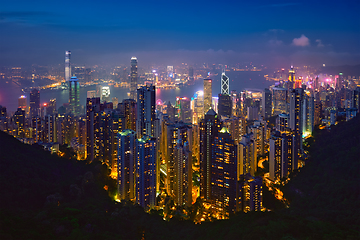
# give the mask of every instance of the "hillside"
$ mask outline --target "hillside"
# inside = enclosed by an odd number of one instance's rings
[[[7,134],[0,131],[0,239],[139,239],[143,238],[148,239],[360,239],[358,226],[360,225],[358,204],[360,200],[359,176],[360,162],[360,116],[350,121],[335,126],[329,131],[317,131],[309,150],[310,157],[305,166],[293,178],[285,188],[285,197],[291,201],[290,208],[269,212],[240,213],[227,220],[208,222],[198,225],[179,219],[172,219],[168,222],[162,220],[162,217],[155,214],[146,214],[141,207],[128,203],[118,203],[112,200],[104,189],[105,184],[113,190],[114,182],[108,178],[106,168],[99,163],[86,164],[72,159],[60,158],[33,146],[23,144]]]

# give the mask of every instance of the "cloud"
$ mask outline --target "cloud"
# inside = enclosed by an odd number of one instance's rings
[[[308,46],[310,45],[309,38],[307,38],[303,33],[300,38],[294,38],[292,44],[295,46],[299,46],[303,47]]]
[[[324,45],[320,39],[317,39],[316,42],[318,43],[317,47],[324,47]]]

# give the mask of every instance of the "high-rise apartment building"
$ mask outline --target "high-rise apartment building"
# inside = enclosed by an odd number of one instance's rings
[[[146,135],[141,138],[136,140],[136,157],[135,161],[136,169],[135,189],[136,195],[136,202],[141,206],[147,210],[154,207],[156,202],[156,198],[157,164],[157,150],[156,143],[157,145],[157,140]]]
[[[118,142],[119,140],[118,148],[118,161],[117,165],[118,171],[118,192],[120,200],[135,200],[136,195],[135,192],[136,170],[136,135],[135,131],[128,129],[118,133]]]

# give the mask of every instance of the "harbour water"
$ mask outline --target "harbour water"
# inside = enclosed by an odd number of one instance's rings
[[[274,83],[265,80],[263,72],[226,72],[230,79],[230,90],[235,90],[239,92],[245,89],[258,89],[262,90]],[[17,110],[19,96],[24,94],[21,87],[15,84],[10,81],[0,80],[0,105],[7,107],[7,112],[13,112]],[[195,85],[187,85],[174,89],[156,89],[156,99],[165,102],[169,101],[174,104],[177,96],[182,97],[192,97],[196,91],[203,90],[203,79],[195,81]],[[57,108],[68,102],[69,98],[69,90],[48,90],[40,90],[40,102],[43,103],[48,102],[51,98],[56,98]],[[112,85],[110,86],[110,98],[117,97],[120,103],[124,98],[125,100],[130,89],[116,87]],[[80,104],[85,105],[86,103],[87,91],[94,90],[96,89],[96,85],[80,88]],[[210,77],[213,81],[213,96],[217,96],[220,91],[220,74],[212,76]],[[29,93],[25,93],[28,99],[28,105],[29,103]]]

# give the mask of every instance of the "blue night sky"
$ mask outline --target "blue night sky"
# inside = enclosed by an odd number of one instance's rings
[[[115,64],[129,63],[131,55],[136,55],[140,61],[159,64],[183,61],[190,62],[204,61],[218,63],[229,63],[235,61],[252,61],[259,64],[314,64],[319,65],[323,63],[329,65],[360,64],[360,1],[273,1],[139,1],[18,1],[14,0],[8,1],[1,0],[0,9],[0,66],[43,64],[58,64],[63,62],[65,50],[72,50],[72,61],[76,64]]]

